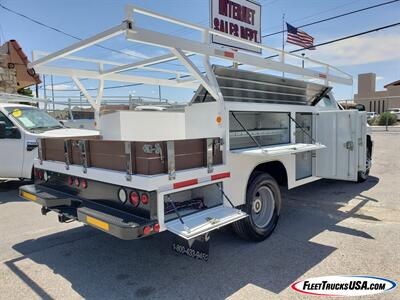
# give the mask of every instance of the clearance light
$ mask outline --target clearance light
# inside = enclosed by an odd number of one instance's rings
[[[147,205],[149,202],[149,197],[147,193],[143,193],[141,196],[141,202],[145,205]]]
[[[125,203],[127,199],[127,193],[125,189],[121,188],[120,188],[118,192],[118,199],[122,202],[120,203]]]
[[[145,235],[149,235],[151,233],[152,229],[150,226],[145,226],[143,229],[143,234]]]
[[[49,180],[49,176],[47,172],[45,170],[43,177],[46,182]]]
[[[219,114],[216,118],[216,122],[219,126],[222,122],[222,118]]]
[[[80,183],[80,182],[79,178],[75,178],[74,182],[75,184],[75,186],[79,187]]]
[[[133,190],[130,194],[130,202],[133,206],[137,207],[139,205],[139,201],[140,202],[138,193],[134,191]]]

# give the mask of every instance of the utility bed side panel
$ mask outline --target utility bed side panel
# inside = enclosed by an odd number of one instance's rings
[[[40,159],[46,161],[56,161],[65,163],[66,166],[73,165],[79,165],[88,168],[92,167],[96,168],[126,172],[130,174],[153,175],[168,173],[173,164],[173,172],[177,171],[197,168],[219,165],[223,163],[221,142],[221,138],[197,139],[190,139],[169,141],[133,142],[108,140],[94,139],[83,139],[79,138],[69,139],[45,139],[41,139],[40,152]]]

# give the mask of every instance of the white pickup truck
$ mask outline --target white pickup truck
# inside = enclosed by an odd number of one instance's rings
[[[31,179],[32,175],[34,159],[38,156],[37,147],[37,139],[47,137],[64,137],[89,136],[98,135],[98,131],[65,128],[61,123],[43,111],[33,106],[13,103],[0,103],[0,178],[24,178]]]

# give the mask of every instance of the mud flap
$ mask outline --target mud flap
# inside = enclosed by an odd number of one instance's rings
[[[174,237],[172,243],[172,250],[178,254],[187,256],[192,258],[197,259],[204,261],[208,261],[209,257],[209,233],[202,235],[190,240],[187,240],[176,235]]]

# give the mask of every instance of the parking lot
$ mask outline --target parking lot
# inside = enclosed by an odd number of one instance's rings
[[[210,261],[204,262],[177,255],[171,251],[171,236],[167,233],[136,241],[122,241],[94,229],[77,223],[59,224],[54,213],[44,217],[36,204],[17,198],[18,181],[0,182],[0,299],[62,298],[75,299],[81,298],[96,299],[170,298],[191,299],[263,299],[281,296],[288,299],[303,297],[290,289],[290,285],[296,280],[319,276],[352,274],[385,277],[398,281],[400,272],[399,252],[400,246],[400,132],[374,132],[373,137],[375,144],[371,177],[365,182],[360,184],[327,180],[322,180],[284,193],[284,205],[280,221],[276,230],[270,238],[260,243],[251,243],[238,239],[228,228],[211,235]],[[396,291],[374,297],[381,299],[393,299],[400,296],[400,291],[398,287]]]

